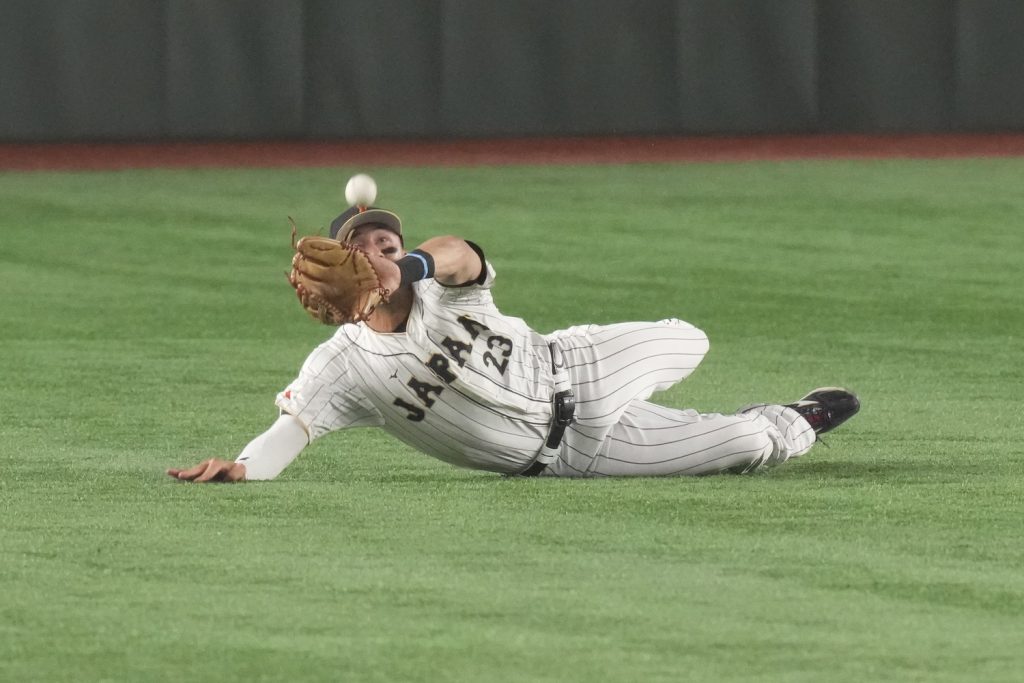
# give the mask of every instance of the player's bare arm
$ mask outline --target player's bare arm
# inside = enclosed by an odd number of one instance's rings
[[[431,277],[446,286],[460,286],[474,281],[481,275],[484,265],[478,253],[463,239],[453,236],[440,236],[429,239],[410,252],[404,252],[400,236],[388,228],[373,224],[366,224],[354,230],[347,242],[364,252],[377,274],[381,285],[390,292],[389,299],[376,307],[365,323],[372,329],[379,332],[391,332],[401,328],[408,318],[413,299],[411,282]]]
[[[440,236],[428,239],[411,252],[405,252],[397,235],[389,229],[369,224],[356,230],[348,242],[365,252],[377,270],[383,286],[395,292],[403,282],[402,274],[408,267],[409,271],[405,279],[420,279],[428,273],[441,284],[452,286],[461,285],[474,280],[479,276],[483,266],[480,257],[465,240],[454,236]],[[393,262],[400,265],[394,267],[385,262]]]
[[[480,275],[483,265],[478,254],[469,245],[465,240],[452,236],[440,236],[428,240],[419,245],[418,250],[430,254],[434,262],[434,278],[443,285],[454,286],[461,285],[474,281]]]

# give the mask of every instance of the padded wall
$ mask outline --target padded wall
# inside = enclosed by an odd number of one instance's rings
[[[602,0],[109,0],[7,0],[0,19],[0,141],[517,136],[582,134],[974,131],[1024,129],[1024,4],[1016,0]]]

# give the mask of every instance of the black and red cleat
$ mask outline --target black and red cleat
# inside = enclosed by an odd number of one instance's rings
[[[856,395],[845,389],[837,387],[823,387],[812,391],[797,401],[786,405],[795,410],[803,416],[814,430],[816,435],[824,434],[834,429],[846,421],[858,412],[860,408],[860,402]]]

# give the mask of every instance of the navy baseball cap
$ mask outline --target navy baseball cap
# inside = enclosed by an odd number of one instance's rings
[[[330,229],[330,237],[346,243],[356,228],[369,224],[374,224],[389,230],[397,234],[404,245],[404,240],[400,218],[395,213],[376,207],[364,207],[352,206],[332,221]]]

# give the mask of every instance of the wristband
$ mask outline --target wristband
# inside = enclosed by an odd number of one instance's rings
[[[400,283],[400,287],[413,282],[433,277],[434,273],[434,261],[432,256],[428,253],[419,249],[415,249],[397,261],[396,264],[399,268],[401,274]]]

